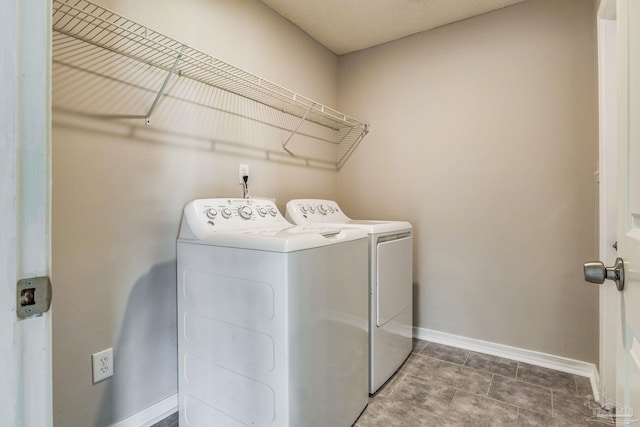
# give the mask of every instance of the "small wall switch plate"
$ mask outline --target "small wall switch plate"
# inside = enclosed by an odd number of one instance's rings
[[[112,348],[110,348],[97,353],[92,355],[93,375],[93,385],[103,380],[112,376],[114,371],[113,368],[113,352]]]
[[[238,182],[239,184],[243,184],[244,183],[243,176],[249,176],[249,166],[246,164],[239,164],[239,169]]]

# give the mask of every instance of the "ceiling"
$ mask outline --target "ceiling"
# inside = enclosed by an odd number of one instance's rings
[[[336,54],[340,55],[364,49],[387,42],[511,5],[525,0],[260,0],[266,5],[307,33],[316,40]]]

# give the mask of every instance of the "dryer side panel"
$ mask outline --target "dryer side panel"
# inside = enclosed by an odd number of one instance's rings
[[[291,335],[290,359],[291,363],[290,386],[292,402],[291,425],[317,427],[352,425],[368,403],[368,238],[293,253],[289,265],[289,304]]]
[[[413,273],[412,254],[412,237],[405,238],[377,243],[376,257],[377,297],[376,305],[377,311],[376,324],[381,327],[412,305],[412,277]]]
[[[413,284],[412,273],[412,237],[398,239],[379,242],[375,239],[372,243],[371,291],[370,334],[370,393],[375,393],[394,373],[402,364],[411,352],[413,329],[412,324],[413,320],[412,293]]]

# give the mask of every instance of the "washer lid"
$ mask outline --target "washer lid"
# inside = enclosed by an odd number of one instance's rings
[[[360,220],[354,220],[346,216],[335,201],[320,199],[295,199],[287,202],[285,215],[287,220],[295,224],[321,224],[327,227],[331,227],[361,229],[365,231],[369,234],[374,234],[403,231],[412,230],[410,222],[402,221]]]
[[[409,222],[401,221],[360,221],[350,220],[343,223],[324,223],[325,226],[348,228],[349,229],[359,229],[364,231],[368,234],[376,234],[396,232],[407,231],[411,231],[412,227]]]
[[[369,238],[363,230],[345,230],[326,228],[315,229],[304,226],[290,226],[280,229],[264,228],[253,228],[245,230],[211,231],[201,239],[178,238],[180,242],[258,250],[273,252],[292,252],[336,244],[349,241]]]

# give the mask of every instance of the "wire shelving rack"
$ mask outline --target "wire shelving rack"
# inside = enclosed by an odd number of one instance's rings
[[[298,119],[298,123],[290,129],[290,135],[282,144],[282,150],[288,152],[287,145],[305,121],[331,129],[337,146],[336,168],[340,169],[350,155],[368,132],[368,125],[356,119],[253,74],[249,73],[86,0],[53,0],[53,36],[52,55],[54,76],[59,73],[63,88],[56,90],[62,97],[80,93],[82,97],[97,94],[103,97],[101,101],[102,111],[86,113],[91,116],[109,119],[140,119],[150,126],[152,116],[173,78],[179,76],[237,95],[274,109]],[[65,69],[97,77],[104,82],[101,95],[100,88],[79,85],[75,76],[64,81]],[[123,106],[109,83],[126,87],[131,95]],[[83,112],[83,107],[79,106],[78,111]]]

